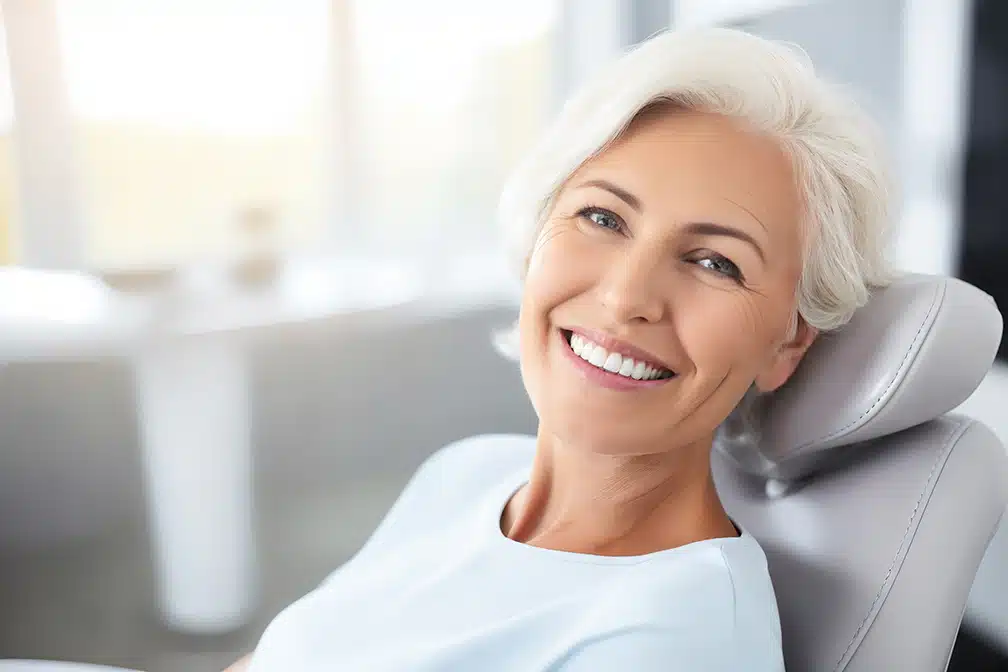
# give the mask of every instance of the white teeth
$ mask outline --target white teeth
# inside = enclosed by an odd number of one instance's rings
[[[612,373],[616,373],[620,370],[622,363],[622,356],[617,353],[610,353],[606,359],[603,366],[604,369]]]
[[[575,354],[595,366],[610,372],[637,380],[651,380],[661,377],[665,371],[614,352],[610,353],[601,346],[597,345],[577,334],[571,333],[570,345]]]
[[[624,358],[621,366],[618,372],[621,375],[628,377],[630,376],[635,367],[634,361],[630,358]]]
[[[580,356],[585,344],[583,339],[577,334],[572,334],[571,339],[571,346],[574,352]]]

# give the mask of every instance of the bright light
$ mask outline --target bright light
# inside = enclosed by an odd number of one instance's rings
[[[326,93],[329,73],[330,0],[57,0],[58,21],[70,100],[75,113],[88,120],[140,123],[181,130],[195,129],[219,133],[266,133],[296,129]],[[445,108],[465,95],[477,73],[482,55],[495,49],[521,43],[542,34],[555,21],[556,3],[543,0],[474,1],[470,0],[359,0],[353,3],[354,37],[364,88],[380,91],[381,100],[423,101],[422,107]]]
[[[525,43],[547,31],[555,21],[556,3],[543,0],[474,1],[470,0],[428,0],[424,2],[401,0],[358,0],[353,6],[356,47],[360,55],[361,75],[365,87],[379,91],[382,100],[422,101],[425,109],[451,107],[466,95],[479,70],[481,57],[496,49]]]
[[[327,81],[329,0],[58,0],[57,10],[66,79],[73,111],[85,119],[148,124],[167,128],[203,130],[218,133],[268,133],[294,130],[302,124],[305,111],[318,102]]]
[[[13,125],[13,104],[9,65],[6,41],[6,36],[4,31],[0,31],[0,133],[6,133],[10,131]]]

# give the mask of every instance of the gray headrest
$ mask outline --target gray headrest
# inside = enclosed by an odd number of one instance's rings
[[[959,406],[977,387],[991,366],[1002,336],[1002,317],[991,297],[975,287],[955,278],[924,275],[905,275],[886,288],[877,291],[845,327],[819,337],[787,384],[754,405],[752,422],[756,434],[726,433],[715,446],[747,472],[775,479],[794,480],[824,468],[842,452],[838,448],[884,436],[933,419]]]

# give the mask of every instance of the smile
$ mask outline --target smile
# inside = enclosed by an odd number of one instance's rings
[[[674,377],[674,372],[655,363],[640,359],[636,359],[627,354],[608,349],[580,334],[567,330],[560,330],[567,345],[567,351],[575,358],[575,362],[584,371],[595,375],[590,376],[603,384],[611,383],[613,387],[623,388],[650,387],[664,382]]]

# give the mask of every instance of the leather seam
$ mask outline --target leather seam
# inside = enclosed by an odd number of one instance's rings
[[[934,322],[932,318],[943,301],[946,291],[946,286],[942,284],[941,291],[936,292],[933,302],[912,341],[908,347],[893,378],[868,409],[846,425],[828,434],[816,439],[810,440],[796,448],[795,452],[804,450],[815,444],[833,439],[843,434],[859,423],[878,406],[901,377],[903,370],[919,342],[927,326],[928,333]]]
[[[962,436],[973,422],[967,419],[962,419],[950,429],[945,441],[946,445],[936,458],[923,488],[912,511],[900,543],[878,590],[864,618],[855,631],[849,643],[834,668],[834,672],[841,670],[841,665],[870,620],[875,609],[883,595],[903,550],[907,543],[908,536],[913,528],[919,510],[926,494],[930,491],[939,466],[944,464],[956,443],[958,438]]]

